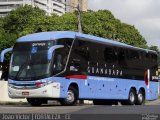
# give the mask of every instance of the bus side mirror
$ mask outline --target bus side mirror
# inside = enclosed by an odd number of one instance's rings
[[[48,60],[51,60],[54,49],[55,50],[59,48],[63,48],[65,46],[63,45],[56,45],[52,46],[50,49],[49,47],[48,54]]]
[[[0,79],[2,78],[3,70],[2,72],[4,65],[4,55],[9,52],[13,50],[13,48],[8,48],[4,50],[3,50],[0,55]]]
[[[8,48],[4,50],[1,52],[0,58],[0,62],[3,63],[4,61],[4,55],[9,52],[13,50],[13,48]]]
[[[0,61],[0,81],[2,77],[2,63]]]

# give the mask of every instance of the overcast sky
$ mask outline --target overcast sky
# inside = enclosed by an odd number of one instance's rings
[[[160,47],[160,0],[89,0],[89,9],[93,10],[106,9],[111,11],[115,17],[121,20],[121,21],[135,26],[146,40],[149,46],[150,45],[155,45]]]

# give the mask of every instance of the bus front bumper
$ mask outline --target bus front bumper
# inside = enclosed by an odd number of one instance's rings
[[[18,89],[8,86],[8,94],[10,98],[60,98],[60,83],[56,82],[55,82],[53,83],[52,83],[42,87],[34,89]]]

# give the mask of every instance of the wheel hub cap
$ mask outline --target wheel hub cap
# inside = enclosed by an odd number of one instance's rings
[[[140,102],[144,99],[143,98],[142,94],[138,94],[138,99]]]
[[[130,93],[130,98],[131,102],[134,102],[135,98],[133,93]]]
[[[68,91],[67,98],[66,98],[68,102],[73,102],[74,100],[74,94],[70,91]]]

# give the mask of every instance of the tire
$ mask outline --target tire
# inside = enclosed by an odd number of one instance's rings
[[[27,98],[28,103],[33,106],[40,106],[43,102],[42,103],[41,99],[35,98]]]
[[[136,103],[137,99],[135,90],[131,89],[130,90],[128,97],[128,100],[121,101],[121,104],[124,105],[134,105]]]
[[[136,97],[137,99],[135,90],[131,89],[129,93],[128,100],[127,101],[127,105],[134,105],[136,101]]]
[[[137,96],[136,105],[143,105],[145,102],[145,93],[141,90],[140,89]]]
[[[68,91],[67,92],[67,97],[63,99],[59,100],[61,104],[62,105],[67,106],[71,106],[76,104],[77,103],[78,95],[78,91],[73,87],[69,87]]]

